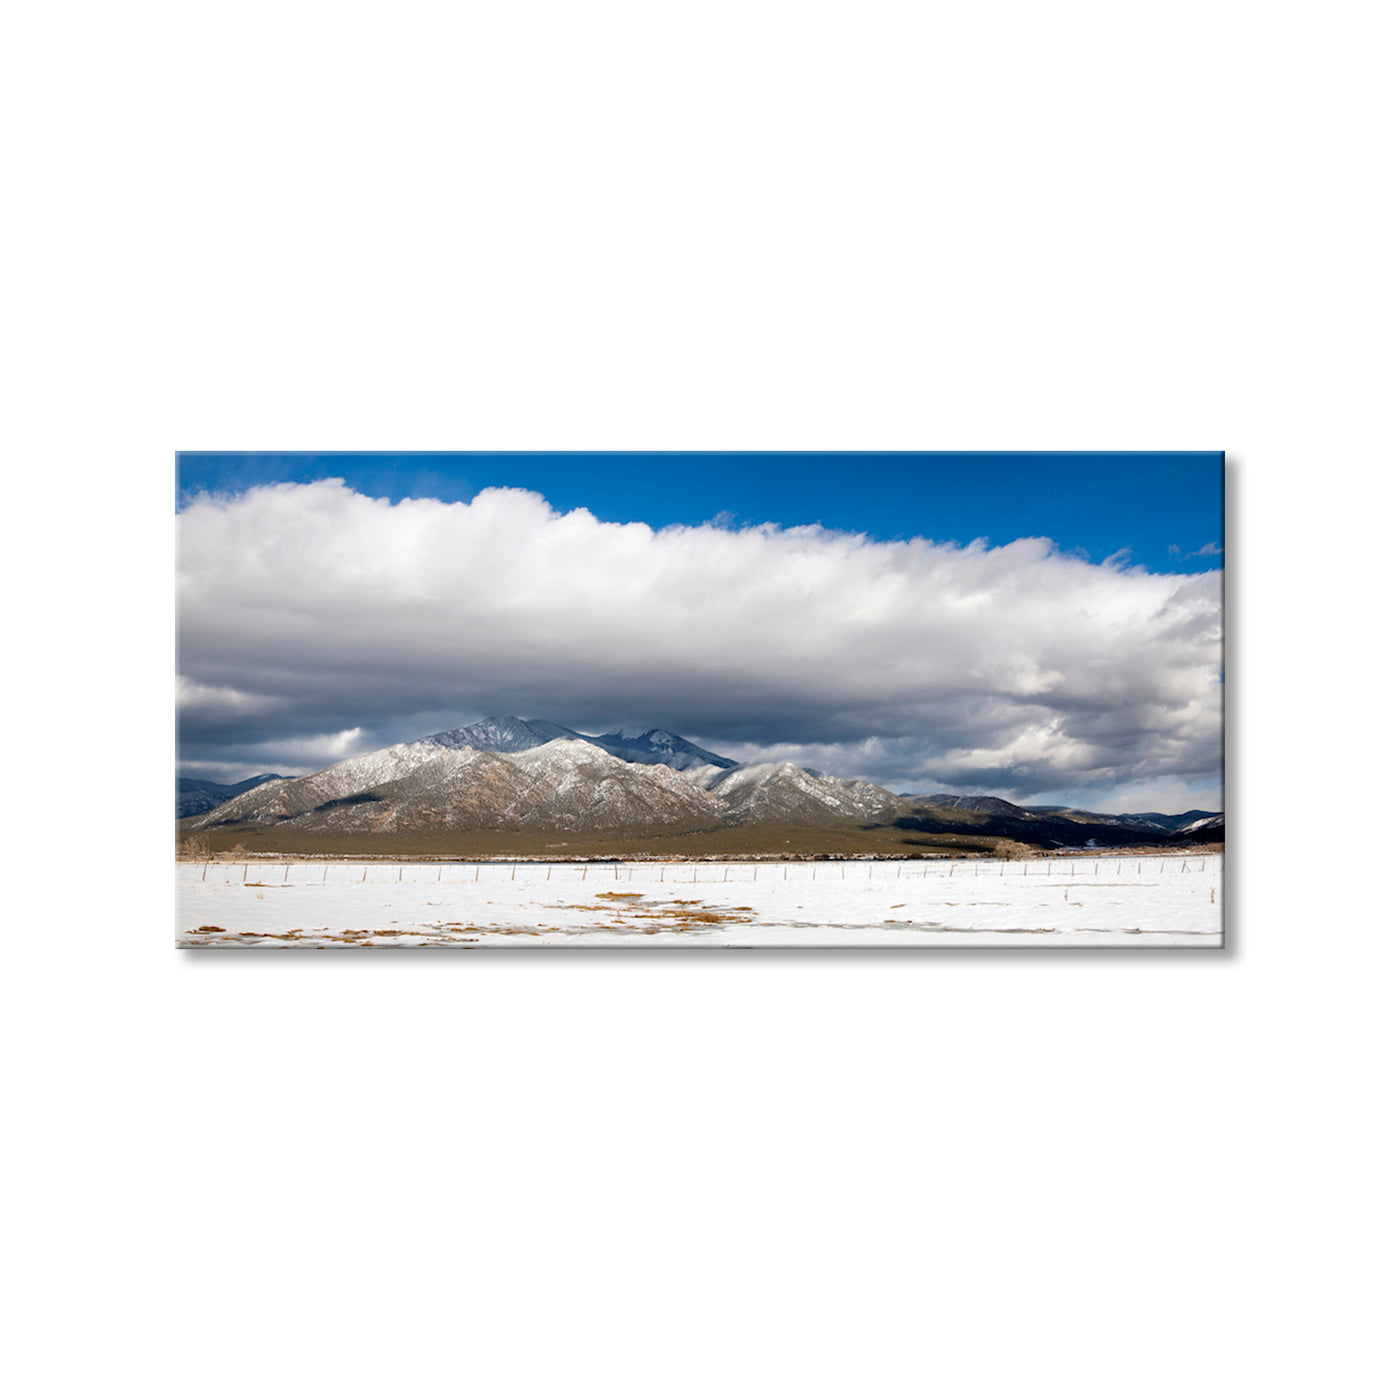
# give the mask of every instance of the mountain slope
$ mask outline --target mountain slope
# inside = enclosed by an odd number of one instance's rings
[[[534,748],[558,738],[580,738],[584,737],[561,726],[542,721],[526,721],[515,716],[491,716],[475,723],[429,736],[419,742],[451,749],[471,748],[496,753],[514,753]]]
[[[1109,848],[1138,845],[1167,846],[1208,843],[1223,839],[1223,818],[1216,815],[1180,827],[1126,816],[1107,816],[1061,808],[1026,809],[992,797],[960,797],[944,794],[910,799],[911,811],[894,819],[894,825],[932,834],[974,834],[1007,839],[1047,849]]]
[[[922,833],[1004,839],[1048,849],[1215,842],[1223,839],[1223,816],[1211,813],[1106,816],[1060,808],[1027,809],[994,797],[941,794],[902,797],[868,782],[838,779],[787,763],[739,765],[664,730],[622,731],[593,738],[545,721],[495,715],[478,723],[351,758],[299,779],[259,775],[218,805],[184,818],[181,829],[190,832],[228,826],[274,827],[339,836],[471,831],[602,833],[712,831],[725,827],[785,826],[796,828],[886,827]],[[190,794],[212,802],[217,785],[200,783]]]
[[[738,766],[709,781],[709,791],[725,805],[733,821],[777,821],[806,824],[821,824],[836,821],[885,821],[907,810],[907,804],[886,790],[869,783],[815,775],[791,762]]]
[[[616,731],[599,736],[589,736],[547,720],[525,720],[515,716],[492,716],[472,724],[433,735],[422,741],[450,748],[470,747],[498,753],[517,753],[560,739],[589,743],[622,760],[644,764],[662,764],[681,771],[711,765],[721,768],[737,767],[736,761],[705,750],[679,735],[661,729]]]
[[[643,830],[714,825],[725,820],[724,805],[665,765],[635,765],[613,756],[584,741],[557,740],[512,754],[443,747],[424,742],[399,746],[345,762],[304,778],[266,785],[188,823],[190,831],[233,823],[289,825],[295,829],[345,834],[439,830]]]
[[[911,796],[910,801],[918,804],[951,810],[970,811],[986,815],[1010,817],[1022,819],[1032,816],[1030,809],[1022,808],[1004,800],[989,796],[964,796],[949,794]]]
[[[222,784],[207,780],[177,777],[176,793],[177,799],[177,819],[209,811],[232,798],[267,782],[279,779],[282,775],[267,773],[253,776],[236,784]]]
[[[617,731],[593,738],[581,736],[619,758],[631,762],[649,764],[663,764],[679,771],[684,771],[712,766],[722,769],[732,769],[739,766],[735,760],[708,751],[678,735],[661,729],[651,729],[643,732]]]

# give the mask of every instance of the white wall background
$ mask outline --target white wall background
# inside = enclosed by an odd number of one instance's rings
[[[6,1388],[20,1396],[706,1396],[1192,1397],[1394,1395],[1396,909],[1393,904],[1395,395],[1394,10],[1377,4],[718,4],[326,5],[23,7],[7,24],[7,294],[10,914],[4,982]],[[1226,448],[1230,451],[1230,955],[186,956],[173,950],[170,843],[173,452],[223,448]]]

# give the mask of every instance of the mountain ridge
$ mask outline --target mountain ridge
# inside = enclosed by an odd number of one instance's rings
[[[419,742],[434,743],[451,748],[471,747],[499,753],[521,752],[560,739],[585,742],[628,762],[657,762],[681,771],[701,766],[738,767],[737,761],[711,752],[672,732],[655,728],[647,730],[618,730],[598,736],[591,736],[547,720],[525,720],[515,716],[490,716],[480,721],[429,736]]]
[[[611,833],[711,830],[781,824],[798,828],[890,828],[914,833],[966,836],[1054,848],[1104,845],[1193,843],[1223,839],[1223,814],[1196,811],[1181,815],[1108,816],[1062,808],[1024,808],[997,798],[944,793],[898,795],[873,783],[822,774],[788,763],[739,764],[663,729],[622,730],[591,737],[549,721],[492,715],[481,721],[347,759],[300,778],[266,775],[246,780],[227,800],[205,810],[182,815],[181,830],[196,831],[229,826],[274,827],[344,836],[383,836],[438,831]]]
[[[177,819],[199,814],[212,809],[248,790],[285,776],[273,773],[262,773],[235,784],[222,784],[211,780],[177,777],[176,784]]]

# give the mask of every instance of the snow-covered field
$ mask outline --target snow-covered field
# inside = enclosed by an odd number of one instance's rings
[[[178,942],[185,947],[504,946],[1221,946],[1222,856],[1178,853],[1152,856],[1080,855],[1022,862],[974,860],[585,864],[507,863],[186,862],[177,865]]]

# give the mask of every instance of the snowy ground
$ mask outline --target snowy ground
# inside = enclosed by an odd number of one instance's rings
[[[1090,855],[1018,862],[973,860],[595,864],[254,862],[177,864],[178,940],[181,946],[676,946],[1221,946],[1222,858],[1219,854],[1147,856]]]

